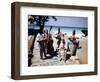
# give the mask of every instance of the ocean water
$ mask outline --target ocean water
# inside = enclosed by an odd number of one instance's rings
[[[69,36],[72,35],[73,30],[77,31],[76,32],[76,34],[78,37],[82,37],[80,36],[84,33],[81,32],[81,30],[87,30],[87,28],[85,27],[67,27],[69,26],[64,27],[58,26],[60,27],[56,26],[53,26],[55,27],[52,27],[51,33],[54,32],[52,33],[57,33],[58,32],[58,28],[60,28],[60,32]],[[50,30],[50,27],[44,27],[44,29]]]
[[[69,36],[72,35],[73,30],[77,31],[76,32],[76,34],[79,38],[80,37],[84,34],[80,31],[83,30],[88,30],[87,27],[76,27],[75,25],[75,27],[61,26],[52,26],[51,32],[50,30],[51,33],[56,33],[54,34],[58,33],[58,28],[60,28],[60,32],[63,34],[65,34]],[[40,29],[40,27],[38,26],[29,25],[28,28],[31,29]],[[49,31],[51,27],[51,26],[45,26],[44,29]]]

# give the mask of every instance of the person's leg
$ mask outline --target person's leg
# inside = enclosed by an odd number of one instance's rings
[[[58,42],[58,48],[59,48],[61,41],[61,39],[59,39]]]
[[[46,48],[44,44],[42,47],[42,48],[45,58],[47,58],[46,52]]]
[[[76,56],[77,46],[76,44],[73,44],[74,46],[72,50],[72,56]]]
[[[45,58],[47,57],[46,54],[45,49],[43,49],[43,51]]]
[[[40,51],[40,59],[43,59],[43,51],[41,46]]]
[[[58,47],[59,49],[59,39],[57,42]]]
[[[81,46],[80,45],[80,41],[77,41],[77,49],[79,49],[83,47]]]
[[[68,40],[67,45],[67,51],[70,51],[69,44],[70,46],[70,42]]]

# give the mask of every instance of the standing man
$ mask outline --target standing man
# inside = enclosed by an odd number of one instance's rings
[[[70,49],[72,52],[72,56],[76,56],[76,52],[79,47],[79,42],[80,41],[76,40],[80,38],[75,36],[76,35],[76,31],[74,30],[73,30],[72,36],[69,37],[70,43],[68,41],[67,45],[69,50],[69,45],[72,44],[73,44],[73,45],[72,49]]]
[[[40,59],[44,59],[43,57],[43,53],[46,59],[47,58],[46,53],[46,46],[44,37],[44,33],[42,32],[41,31],[39,37],[38,35],[38,40],[37,41],[39,42],[40,50]]]
[[[60,28],[58,28],[57,38],[56,36],[57,40],[58,39],[57,43],[58,47],[59,48],[61,41],[61,35]]]
[[[64,49],[65,48],[65,44],[64,33],[62,36],[62,44],[63,42],[62,48]]]

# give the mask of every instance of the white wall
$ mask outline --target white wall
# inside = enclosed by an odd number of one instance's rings
[[[98,15],[98,22],[100,22],[100,0],[1,0],[0,3],[0,82],[4,82],[2,81],[9,82],[14,82],[15,80],[10,79],[11,67],[10,69],[11,63],[11,2],[18,1],[30,2],[45,3],[60,4],[76,5],[81,5],[94,6],[98,6],[99,10]],[[28,80],[29,82],[36,81],[34,82],[46,81],[44,82],[49,81],[49,82],[53,81],[60,82],[61,80],[61,82],[65,81],[69,82],[68,81],[72,82],[73,81],[78,82],[82,81],[83,82],[87,81],[87,82],[91,81],[95,81],[96,82],[100,81],[100,72],[99,70],[99,75],[95,76],[97,75],[91,76],[87,76],[71,77],[58,78],[46,79],[42,79],[32,80]],[[98,62],[100,62],[100,51],[98,54]],[[100,33],[100,28],[98,28],[98,36]],[[98,38],[98,42],[100,42],[100,38]],[[99,64],[98,68],[99,67],[98,69],[100,69],[100,64]],[[27,80],[22,80],[25,82],[27,82]],[[99,45],[98,50],[100,47]],[[100,43],[97,44],[100,45]],[[100,26],[99,24],[98,27]]]

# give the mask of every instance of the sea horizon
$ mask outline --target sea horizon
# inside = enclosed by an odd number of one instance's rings
[[[70,27],[70,26],[44,26],[44,30],[47,30],[50,31],[51,33],[55,33],[55,34],[58,33],[58,28],[60,28],[60,31],[62,34],[71,35],[74,29],[76,31],[76,35],[80,37],[83,33],[82,33],[82,30],[88,30],[87,27],[76,27],[76,26],[75,27]],[[28,29],[40,29],[40,27],[39,26],[31,25],[28,26]],[[50,29],[52,30],[50,31]],[[51,29],[52,28],[52,29]]]

